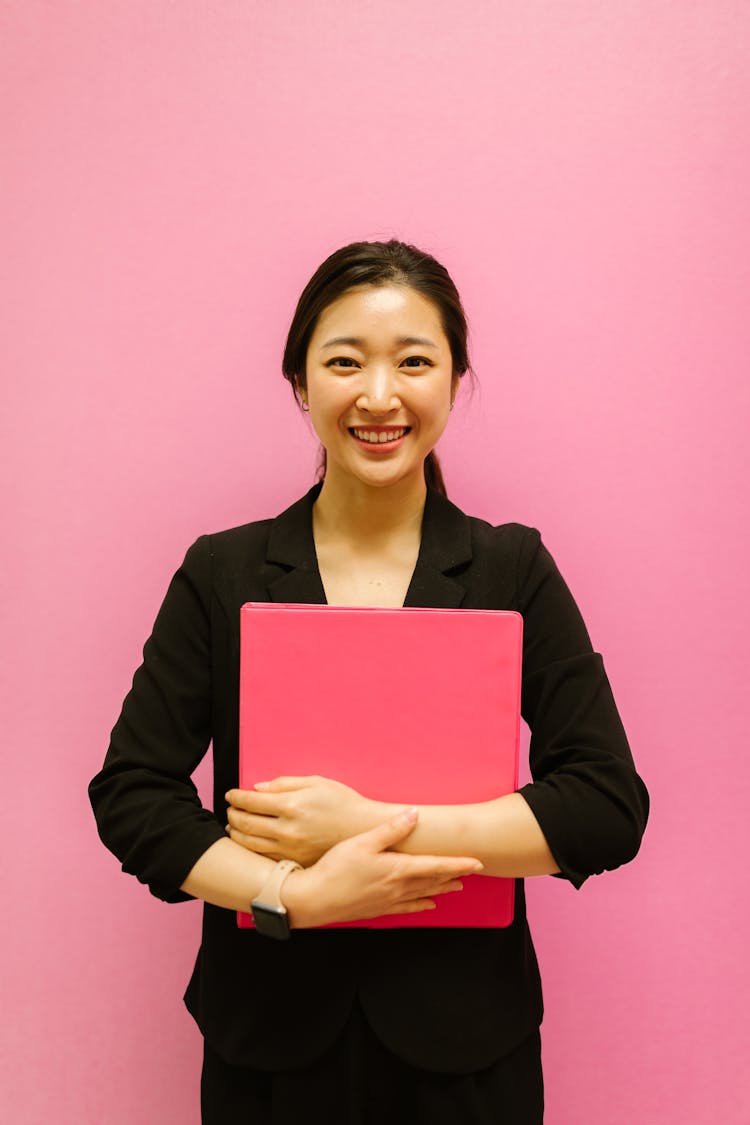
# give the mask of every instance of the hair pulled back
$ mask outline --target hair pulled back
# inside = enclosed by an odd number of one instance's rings
[[[300,390],[306,389],[306,359],[309,343],[319,318],[325,309],[352,288],[364,285],[402,285],[410,287],[432,302],[438,311],[443,329],[451,350],[453,374],[461,377],[471,369],[468,356],[466,318],[457,289],[445,267],[430,255],[412,245],[393,239],[388,241],[354,242],[336,250],[318,267],[301,294],[289,330],[282,362],[282,374],[290,382],[296,401],[301,405]],[[445,485],[437,456],[432,450],[425,460],[426,483],[446,496]],[[325,476],[325,451],[324,449],[318,478]]]

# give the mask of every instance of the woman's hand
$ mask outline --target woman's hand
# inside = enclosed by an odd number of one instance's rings
[[[371,803],[355,790],[337,781],[317,776],[304,777],[279,777],[270,782],[257,784],[253,790],[232,789],[224,795],[229,803],[227,832],[231,839],[252,851],[276,860],[285,858],[294,860],[305,867],[315,863],[333,846],[371,826],[373,819],[367,817]]]
[[[338,922],[366,919],[388,914],[411,913],[435,908],[434,896],[462,889],[461,877],[481,872],[484,866],[475,858],[413,855],[386,850],[403,841],[412,832],[417,821],[418,810],[412,809],[401,812],[384,823],[335,845],[316,863],[305,870],[291,872],[283,885],[282,896],[293,928],[317,926]]]

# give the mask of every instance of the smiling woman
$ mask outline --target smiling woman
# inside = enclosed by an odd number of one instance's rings
[[[198,538],[173,578],[113,734],[105,763],[88,788],[103,841],[155,895],[170,902],[199,897],[205,901],[202,943],[185,999],[205,1038],[202,1096],[203,1125],[259,1117],[278,1124],[313,1117],[335,1121],[486,1122],[539,1125],[544,1111],[540,1042],[541,984],[525,914],[524,877],[557,874],[579,888],[587,878],[634,858],[646,823],[649,796],[635,769],[602,660],[593,647],[572,595],[535,529],[519,524],[492,525],[463,513],[448,500],[435,451],[468,364],[465,315],[450,275],[433,257],[405,243],[354,243],[335,252],[316,271],[300,297],[287,339],[282,369],[323,445],[322,479],[278,517]],[[531,730],[529,785],[481,804],[404,807],[383,804],[328,777],[277,777],[248,790],[238,789],[238,641],[240,606],[249,601],[517,610],[524,618],[522,713]],[[505,929],[321,929],[327,923],[434,909],[436,896],[462,890],[461,878],[479,872],[517,879],[514,920]],[[211,743],[214,757],[214,812],[202,808],[190,776]],[[386,737],[398,741],[397,700],[378,698],[374,687],[370,721],[382,723]],[[234,915],[253,903],[256,930],[238,930]],[[306,668],[291,668],[288,706],[295,706],[294,681]],[[337,707],[334,683],[327,704]]]
[[[340,474],[348,475],[366,485],[389,486],[398,482],[424,488],[424,464],[445,428],[459,378],[453,371],[451,350],[435,305],[407,285],[360,286],[339,297],[321,315],[308,345],[304,377],[300,380],[299,395],[309,410],[311,421],[326,451],[326,476],[336,489]],[[354,336],[336,335],[347,327],[354,330]]]
[[[443,403],[449,411],[462,377],[472,371],[468,357],[466,316],[459,295],[447,270],[431,256],[406,244],[393,240],[387,243],[354,243],[333,253],[322,263],[301,294],[290,328],[281,367],[299,402],[305,403],[308,381],[324,368],[342,375],[362,373],[360,388],[366,396],[361,410],[354,409],[355,422],[365,421],[371,434],[379,427],[397,424],[391,401],[383,405],[383,396],[397,397],[405,381],[393,383],[389,377],[398,371],[430,377],[431,388],[443,386]],[[446,492],[434,445],[427,446],[423,459],[426,484]],[[320,476],[326,476],[328,451],[321,437],[324,452]]]

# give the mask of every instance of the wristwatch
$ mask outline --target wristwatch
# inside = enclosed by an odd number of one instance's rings
[[[290,936],[290,929],[287,911],[281,900],[280,893],[282,885],[287,876],[295,869],[301,869],[301,865],[294,861],[285,859],[278,862],[268,879],[251,903],[251,910],[256,930],[259,934],[279,940],[287,940]]]

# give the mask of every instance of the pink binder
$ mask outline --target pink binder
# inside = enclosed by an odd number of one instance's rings
[[[412,608],[341,607],[313,604],[248,603],[241,608],[240,719],[240,787],[249,789],[258,781],[285,775],[319,775],[334,778],[373,798],[403,805],[475,803],[501,796],[517,788],[523,617],[512,611]],[[463,879],[463,891],[436,897],[436,910],[337,924],[346,927],[505,927],[513,918],[514,880],[478,875]],[[238,926],[252,927],[251,914],[239,913]]]

